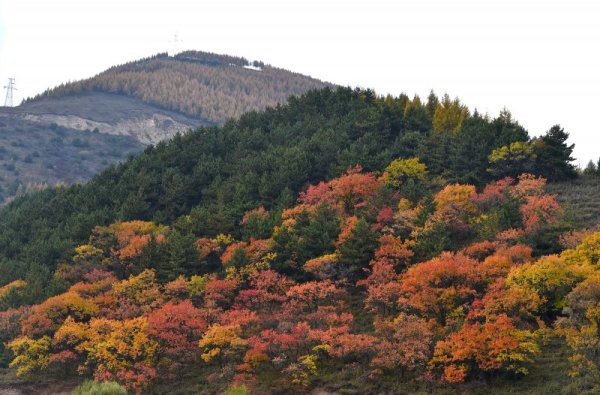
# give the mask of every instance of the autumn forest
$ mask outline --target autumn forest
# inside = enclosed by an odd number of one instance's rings
[[[456,99],[431,93],[429,98],[380,96],[368,89],[324,88],[291,98],[287,104],[250,112],[219,126],[206,126],[145,149],[144,153],[108,168],[85,184],[51,188],[21,196],[0,211],[0,370],[4,381],[42,383],[57,378],[89,387],[111,386],[113,393],[162,393],[211,394],[394,393],[598,393],[600,387],[600,210],[584,218],[551,189],[580,182],[598,186],[600,170],[594,162],[584,171],[574,166],[568,133],[558,124],[534,138],[506,110],[495,117],[478,113]]]

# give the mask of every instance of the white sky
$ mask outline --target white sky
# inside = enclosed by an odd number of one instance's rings
[[[414,0],[410,1],[352,0],[289,1],[285,0],[238,0],[0,0],[0,86],[4,86],[8,77],[16,77],[15,102],[59,83],[91,76],[113,65],[172,49],[171,42],[176,31],[183,42],[178,49],[194,49],[247,57],[339,84],[374,88],[380,94],[418,94],[424,99],[432,88],[440,95],[446,92],[459,98],[472,109],[495,116],[505,105],[533,136],[540,134],[558,122],[570,133],[580,164],[600,157],[600,127],[597,120],[600,109],[600,4],[592,0]],[[4,102],[5,91],[1,90],[0,105]]]

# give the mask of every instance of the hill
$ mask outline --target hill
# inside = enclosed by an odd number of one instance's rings
[[[143,145],[154,144],[200,126],[220,124],[244,112],[285,103],[288,97],[329,85],[320,81],[258,62],[250,63],[244,59],[201,52],[188,51],[173,57],[163,54],[117,66],[86,80],[68,83],[52,89],[13,108],[0,107],[0,146],[5,158],[0,169],[0,204],[13,198],[19,192],[31,189],[31,185],[83,182],[107,166],[120,161],[130,153],[142,151]],[[112,136],[126,136],[130,138],[104,137],[105,133]],[[59,143],[58,138],[63,138],[66,144]]]
[[[536,240],[551,236],[560,222],[560,206],[545,191],[545,179],[529,175],[492,182],[478,193],[472,185],[448,184],[439,191],[418,159],[393,160],[382,175],[353,168],[338,177],[306,188],[293,206],[280,212],[257,208],[246,212],[240,224],[241,236],[196,237],[182,231],[177,223],[171,226],[136,220],[96,227],[54,274],[65,286],[63,291],[34,306],[0,312],[1,338],[7,346],[0,354],[26,383],[5,376],[9,389],[41,386],[75,381],[73,371],[98,381],[117,381],[135,393],[165,393],[177,385],[177,393],[308,393],[314,391],[350,393],[597,393],[597,304],[600,299],[598,276],[600,233],[588,233],[572,248],[561,251],[559,255],[535,256]],[[24,296],[31,284],[18,279],[0,289],[0,302],[7,306]],[[410,190],[416,185],[427,194],[417,199]],[[430,196],[434,205],[424,205]]]
[[[360,164],[367,171],[381,171],[395,158],[421,157],[435,185],[459,182],[481,186],[494,179],[488,156],[497,149],[501,153],[517,149],[541,150],[545,147],[530,139],[525,130],[506,113],[493,120],[455,110],[463,105],[446,97],[439,101],[433,94],[425,104],[405,96],[380,98],[371,91],[340,88],[309,92],[301,98],[292,98],[287,105],[257,113],[251,112],[220,127],[205,127],[145,149],[143,154],[120,165],[110,167],[85,185],[50,189],[18,199],[0,212],[0,272],[5,283],[26,268],[39,267],[31,273],[39,277],[41,288],[32,290],[32,298],[39,298],[47,292],[56,265],[69,257],[71,249],[86,238],[89,230],[96,225],[106,225],[117,220],[152,220],[158,223],[176,223],[181,230],[191,234],[212,236],[223,233],[239,234],[238,224],[246,211],[261,205],[268,209],[280,210],[292,205],[295,195],[309,184],[339,176],[350,167]],[[516,177],[526,170],[543,175],[545,167],[521,155],[507,167],[500,161],[504,175]],[[551,252],[553,248],[551,243],[539,247]],[[416,198],[422,193],[416,186],[412,192]],[[549,160],[555,157],[549,154],[543,156]]]
[[[251,63],[242,58],[196,51],[185,51],[173,57],[163,54],[113,67],[89,79],[68,83],[49,90],[25,103],[32,103],[41,99],[62,97],[85,92],[99,92],[112,93],[137,98],[144,102],[180,113],[201,120],[219,124],[251,110],[258,110],[286,102],[289,96],[300,95],[309,90],[322,88],[330,84],[296,73],[281,69],[256,61]]]
[[[573,147],[566,144],[568,134],[557,125],[534,140],[506,111],[493,119],[471,112],[460,101],[431,94],[425,104],[417,97],[380,97],[368,89],[328,88],[290,99],[288,104],[244,115],[221,126],[206,126],[146,148],[142,154],[105,170],[86,184],[46,189],[20,197],[0,211],[0,368],[10,367],[22,380],[77,382],[74,372],[97,381],[115,380],[135,393],[161,393],[175,385],[181,393],[305,393],[313,390],[346,393],[463,392],[484,393],[597,392],[598,268],[600,233],[578,232],[553,195],[547,193],[546,179],[564,181],[576,175],[570,159]],[[4,377],[9,386],[28,387],[9,373]],[[85,386],[113,386],[120,384],[89,383]]]

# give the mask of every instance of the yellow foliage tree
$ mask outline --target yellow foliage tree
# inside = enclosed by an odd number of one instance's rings
[[[427,175],[427,168],[425,164],[421,163],[418,157],[412,157],[414,158],[402,159],[397,159],[391,162],[386,168],[383,175],[384,182],[397,188],[404,184],[409,179],[424,181]]]
[[[241,327],[238,325],[229,325],[225,326],[216,324],[210,327],[199,342],[199,345],[203,350],[201,357],[207,363],[212,361],[217,358],[224,360],[231,356],[236,355],[247,345],[247,342],[239,336],[241,332]]]
[[[37,340],[24,336],[16,339],[9,343],[8,346],[14,354],[14,358],[11,362],[9,366],[16,369],[16,374],[20,377],[28,375],[47,368],[50,362],[50,352],[51,340],[47,335]]]

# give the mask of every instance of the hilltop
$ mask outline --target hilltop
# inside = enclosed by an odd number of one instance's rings
[[[285,103],[290,96],[300,95],[311,89],[318,89],[331,85],[310,77],[271,66],[258,61],[250,62],[244,58],[196,51],[188,51],[172,56],[162,54],[113,67],[91,78],[61,85],[26,101],[31,103],[48,98],[58,98],[82,93],[99,92],[111,93],[139,99],[143,102],[180,113],[208,123],[219,124],[252,110],[260,110],[267,107]]]
[[[320,88],[330,85],[315,79],[258,62],[251,63],[242,58],[192,51],[188,51],[173,57],[163,54],[113,67],[89,79],[62,84],[13,108],[0,107],[0,205],[25,191],[59,183],[73,183],[86,181],[108,165],[122,161],[130,154],[140,152],[144,145],[154,144],[200,126],[218,125],[245,112],[286,103],[288,96],[302,94],[311,89]]]

